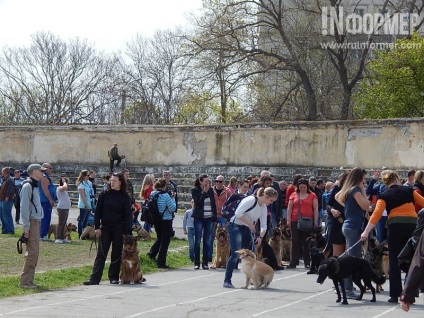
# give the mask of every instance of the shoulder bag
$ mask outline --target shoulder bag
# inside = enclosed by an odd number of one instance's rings
[[[297,229],[304,232],[311,232],[313,229],[314,228],[313,219],[308,217],[303,217],[301,214],[300,194],[298,192],[298,218]]]

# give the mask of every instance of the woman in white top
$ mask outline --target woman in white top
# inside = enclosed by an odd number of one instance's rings
[[[267,230],[267,206],[273,203],[278,197],[277,191],[271,187],[266,188],[260,188],[255,195],[248,196],[240,202],[236,210],[235,214],[230,221],[228,226],[231,254],[227,262],[224,283],[223,287],[228,288],[234,288],[231,282],[232,274],[238,259],[238,255],[236,251],[242,248],[252,248],[253,244],[253,237],[252,233],[255,233],[255,223],[259,218],[261,223],[260,235],[257,239],[259,245]]]
[[[57,200],[58,223],[55,243],[68,243],[71,241],[66,240],[64,235],[64,231],[67,221],[69,213],[69,210],[71,206],[71,201],[68,192],[67,193],[69,179],[62,177],[59,181],[59,185],[56,190],[57,198],[58,202]]]

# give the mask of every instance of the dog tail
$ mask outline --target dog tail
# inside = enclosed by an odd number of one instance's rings
[[[377,275],[373,270],[372,275],[372,280],[375,284],[379,285],[383,285],[385,283],[386,279],[385,275]]]

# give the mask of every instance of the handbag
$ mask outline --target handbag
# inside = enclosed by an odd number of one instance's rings
[[[300,194],[298,194],[298,218],[297,229],[304,232],[310,232],[312,231],[314,227],[314,223],[312,218],[302,216],[300,210]]]

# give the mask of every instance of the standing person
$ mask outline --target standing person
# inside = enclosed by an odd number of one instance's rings
[[[107,187],[110,179],[110,175],[108,173],[107,175],[103,175],[102,179],[103,183],[102,190],[103,192],[107,190]]]
[[[370,208],[370,203],[365,192],[364,179],[366,174],[364,170],[360,168],[354,168],[349,173],[340,191],[336,194],[335,199],[342,205],[344,205],[345,220],[342,227],[342,232],[346,240],[346,249],[349,250],[348,255],[354,256],[360,258],[362,253],[362,244],[359,244],[364,225],[364,213]],[[358,295],[354,292],[352,279],[350,277],[345,279],[345,283],[346,297],[352,299],[356,299]]]
[[[238,183],[238,187],[235,193],[243,194],[247,195],[250,188],[250,184],[248,180],[246,179],[242,180],[241,179]]]
[[[371,217],[365,230],[361,235],[361,240],[366,240],[371,230],[373,230],[386,208],[388,215],[387,227],[388,225],[388,236],[387,238],[389,251],[389,261],[390,273],[389,277],[390,287],[390,297],[388,302],[393,303],[398,303],[398,298],[401,294],[402,290],[401,272],[398,262],[398,255],[404,247],[407,242],[413,235],[417,221],[417,215],[414,204],[416,202],[424,207],[424,198],[411,188],[401,185],[398,175],[393,170],[385,170],[381,172],[382,181],[386,184],[387,188],[379,197],[377,201],[376,207]]]
[[[256,230],[256,223],[259,219],[261,224],[260,235],[256,238],[257,244],[261,244],[267,231],[267,206],[273,203],[278,197],[277,191],[271,187],[259,188],[256,194],[248,197],[242,200],[236,209],[235,214],[231,219],[228,225],[231,255],[227,262],[223,287],[226,288],[234,288],[234,287],[231,281],[233,272],[238,260],[239,256],[236,251],[242,248],[247,248],[252,249],[253,245],[253,234]]]
[[[154,225],[157,236],[156,240],[149,251],[148,256],[153,260],[157,255],[157,267],[165,269],[170,268],[166,263],[166,257],[173,231],[172,222],[174,213],[176,206],[174,195],[174,193],[168,193],[166,181],[164,178],[159,178],[155,183],[151,196],[159,194],[157,202],[158,211],[161,216],[160,221]]]
[[[310,258],[308,238],[310,233],[302,231],[298,229],[298,222],[299,214],[303,217],[313,218],[314,228],[318,228],[318,200],[315,194],[310,190],[307,179],[299,179],[297,183],[297,188],[295,192],[291,194],[288,205],[287,214],[287,224],[290,225],[292,240],[292,244],[290,254],[290,263],[287,268],[295,268],[299,263],[301,250],[303,252],[304,268],[310,268]]]
[[[193,210],[194,206],[194,202],[192,199],[190,203],[191,205],[191,209],[186,210],[183,217],[183,230],[185,235],[187,235],[189,247],[189,257],[192,262],[194,262],[194,240],[195,234],[194,225],[194,221],[192,217]]]
[[[210,247],[210,237],[214,223],[217,223],[217,214],[213,191],[210,185],[210,181],[207,175],[202,175],[195,180],[194,186],[191,190],[192,198],[194,202],[194,208],[193,213],[195,233],[195,247],[194,251],[195,255],[194,268],[197,271],[200,267],[200,244],[203,236],[203,244],[202,267],[204,270],[208,270],[208,254]]]
[[[287,219],[287,208],[286,203],[287,185],[287,181],[285,180],[283,180],[279,182],[279,183],[281,194],[280,201],[281,199],[282,213],[281,211],[282,221],[285,223]]]
[[[402,310],[408,312],[411,304],[413,304],[415,301],[416,292],[420,285],[424,279],[424,231],[423,231],[414,254],[407,276],[404,288],[402,293],[400,297],[401,305]]]
[[[237,183],[237,178],[234,176],[233,175],[230,179],[229,184],[227,188],[231,191],[231,194],[235,193],[237,189],[238,181]]]
[[[60,244],[65,243],[70,243],[70,241],[65,238],[64,234],[64,230],[68,219],[69,211],[71,207],[71,201],[69,195],[67,191],[68,187],[69,179],[65,177],[61,177],[59,181],[59,185],[56,190],[56,196],[58,201],[57,206],[58,217],[58,221],[55,244],[56,243]]]
[[[175,197],[176,207],[175,212],[179,211],[178,210],[178,193],[177,184],[172,180],[171,179],[171,175],[169,171],[165,170],[164,172],[163,170],[162,177],[166,180],[167,186],[167,191],[175,194],[174,199]]]
[[[372,171],[372,178],[369,183],[366,189],[366,193],[370,201],[371,205],[375,207],[375,204],[379,195],[384,191],[385,191],[386,187],[383,183],[377,183],[380,177],[380,170]],[[387,219],[387,211],[384,211],[382,216],[379,222],[376,227],[377,237],[379,242],[384,242],[387,238],[387,231],[386,227]]]
[[[131,201],[131,208],[133,216],[133,224],[137,224],[138,222],[137,218],[138,218],[139,211],[137,211],[135,204],[134,190],[134,186],[132,182],[131,182],[129,178],[130,174],[129,170],[127,168],[123,168],[121,172],[122,172],[126,180],[127,186],[127,191],[130,197]]]
[[[286,201],[285,201],[287,208],[289,203],[289,199],[291,195],[291,194],[295,192],[297,188],[297,181],[304,177],[301,176],[303,175],[297,174],[295,175],[294,175],[292,184],[291,184],[287,187],[286,194]]]
[[[43,178],[39,182],[39,189],[41,205],[43,206],[44,216],[42,220],[41,227],[40,236],[42,241],[50,241],[47,236],[50,227],[52,210],[56,200],[56,190],[53,182],[51,176],[53,172],[53,166],[49,163],[43,163],[42,166],[47,169],[43,173]]]
[[[78,207],[80,211],[78,222],[78,235],[80,239],[82,233],[84,229],[87,225],[88,217],[91,212],[92,208],[92,198],[94,198],[94,192],[90,181],[89,180],[89,170],[82,170],[79,175],[76,181],[76,185],[78,190],[79,195],[78,202]]]
[[[0,189],[0,216],[2,227],[2,234],[14,234],[15,232],[13,221],[12,212],[12,208],[14,203],[15,189],[14,182],[10,175],[10,168],[4,167],[1,172],[2,172],[2,181]]]
[[[15,222],[18,226],[20,223],[20,192],[22,188],[22,184],[25,180],[25,178],[21,177],[21,171],[17,168],[14,172],[14,179],[13,177],[15,188],[15,197],[14,201],[15,213]]]
[[[96,172],[94,170],[90,170],[89,175],[89,181],[91,182],[93,189],[94,196],[97,196],[96,183]]]
[[[124,156],[119,155],[118,146],[117,148],[117,143],[114,143],[112,147],[110,149],[108,153],[110,161],[110,170],[112,174],[113,172],[115,159],[117,161],[116,166],[117,167],[119,167],[122,159]]]
[[[43,176],[43,172],[47,169],[38,164],[30,164],[27,170],[30,177],[28,180],[23,183],[21,194],[21,213],[23,224],[24,235],[27,240],[26,247],[25,260],[19,286],[26,289],[34,289],[38,287],[34,283],[35,269],[37,265],[39,254],[39,241],[41,225],[41,221],[44,213],[40,200],[39,189],[39,181]]]
[[[143,201],[142,204],[145,204],[150,195],[153,190],[153,186],[155,182],[155,178],[153,174],[146,174],[143,180],[140,193],[140,197]],[[148,232],[152,232],[151,227],[147,222],[144,222],[143,228]]]
[[[212,187],[217,213],[217,223],[224,227],[227,221],[221,214],[223,206],[232,193],[225,185],[225,179],[223,175],[218,175],[214,181],[215,185]],[[215,232],[216,228],[215,225],[212,229],[210,239],[208,256],[208,260],[212,261],[214,243],[215,237]]]
[[[83,283],[85,285],[98,285],[101,280],[107,256],[111,245],[112,245],[111,260],[108,273],[108,277],[111,284],[118,284],[121,264],[121,258],[123,246],[123,235],[132,235],[132,224],[131,201],[127,191],[127,187],[124,175],[120,172],[111,176],[107,191],[100,194],[98,200],[97,210],[95,216],[95,229],[96,237],[100,240],[98,249],[91,276],[88,280]]]
[[[414,187],[415,175],[416,171],[412,169],[413,170],[409,170],[407,174],[407,181],[402,185],[407,186],[412,188]]]

